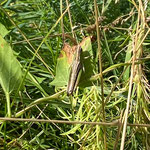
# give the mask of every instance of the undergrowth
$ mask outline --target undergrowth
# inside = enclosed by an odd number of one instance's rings
[[[0,126],[0,149],[75,149],[100,150],[107,149],[118,149],[139,150],[150,149],[150,132],[149,127],[134,126],[134,124],[150,124],[150,95],[150,90],[149,79],[150,67],[149,63],[150,55],[150,37],[149,35],[150,29],[149,25],[150,21],[150,3],[146,0],[117,0],[97,1],[97,6],[90,0],[80,0],[62,1],[54,0],[50,1],[46,0],[5,0],[0,2],[0,23],[9,31],[4,39],[8,42],[12,49],[14,54],[19,62],[22,72],[22,79],[20,84],[17,89],[10,92],[10,106],[8,105],[9,97],[7,97],[3,85],[0,89],[0,117],[11,117],[31,119],[38,119],[93,122],[106,122],[113,123],[109,126],[105,125],[72,124],[62,123],[64,124],[39,122],[31,122],[5,121],[1,121]],[[55,79],[56,75],[57,62],[64,43],[68,43],[71,46],[81,42],[86,37],[92,37],[92,48],[93,74],[90,79],[91,84],[85,87],[79,86],[71,97],[66,95],[66,86],[59,88],[50,84]],[[96,15],[95,6],[98,7],[98,22],[96,22]],[[97,35],[96,26],[101,33]],[[5,62],[11,63],[11,60],[4,59]],[[8,77],[10,72],[4,69]],[[119,124],[113,125],[116,120]],[[5,30],[1,29],[0,34]],[[15,74],[17,79],[19,74]],[[101,58],[98,56],[101,52]],[[9,54],[5,51],[6,56]],[[133,124],[131,127],[128,123]],[[98,43],[98,36],[100,39]]]

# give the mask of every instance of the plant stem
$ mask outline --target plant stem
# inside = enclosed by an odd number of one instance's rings
[[[61,19],[61,25],[62,35],[63,45],[64,43],[65,38],[64,34],[64,30],[63,17]],[[63,4],[62,0],[60,0],[60,11],[62,17],[63,11]]]
[[[103,81],[102,66],[102,60],[101,62],[102,58],[102,52],[100,42],[100,34],[99,27],[98,14],[98,10],[97,6],[98,8],[96,0],[94,0],[95,15],[96,21],[96,25],[97,39],[98,45],[99,59],[99,65],[100,73],[101,87],[102,104],[103,119],[104,123],[105,121],[105,112],[104,97],[104,92]],[[107,128],[103,127],[104,133],[104,144],[105,150],[107,150],[107,146],[106,133],[106,129]]]
[[[71,106],[72,116],[72,121],[74,121],[75,120],[74,115],[74,109],[73,98],[71,94],[70,99]]]
[[[71,95],[69,96],[71,107],[72,117],[72,121],[75,121],[74,106],[73,99],[73,96]],[[74,149],[77,149],[77,144],[75,143],[73,145]],[[76,138],[76,137],[75,133],[73,136],[75,142],[77,139]],[[77,125],[73,124],[72,127],[75,127]]]
[[[6,142],[6,126],[7,122],[4,122],[4,150],[8,150],[6,148],[7,143]]]
[[[37,104],[39,104],[46,101],[53,100],[59,98],[59,96],[66,90],[63,90],[53,95],[47,97],[41,98],[38,99],[31,103],[25,108],[17,113],[16,113],[15,117],[19,117],[23,114],[28,110],[33,107]]]
[[[10,101],[10,97],[8,92],[6,92],[5,95],[6,95],[7,107],[8,117],[11,117],[11,110]]]
[[[70,9],[68,9],[68,14],[70,22],[70,26],[71,28],[73,38],[75,38],[74,31],[73,30],[73,26],[71,16]],[[66,0],[67,8],[69,5],[69,4],[68,0]]]

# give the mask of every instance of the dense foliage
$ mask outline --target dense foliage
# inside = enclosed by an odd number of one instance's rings
[[[97,1],[99,19],[100,39],[100,47],[102,51],[102,57],[100,61],[97,38],[96,25],[95,18],[96,20],[94,1],[88,0],[72,0],[68,1],[48,0],[5,0],[0,2],[0,82],[1,86],[0,91],[0,117],[16,117],[21,118],[78,121],[107,122],[113,123],[119,120],[124,123],[124,120],[128,118],[128,123],[133,124],[150,124],[150,84],[150,66],[149,62],[150,56],[150,38],[149,33],[150,29],[149,25],[150,21],[150,3],[146,0],[115,0]],[[117,126],[106,126],[94,125],[96,126],[77,124],[63,124],[32,122],[0,121],[0,149],[77,149],[101,149],[119,149],[121,145],[121,140],[125,135],[125,141],[124,148],[133,150],[150,149],[150,131],[148,127],[140,127],[127,125],[126,135],[123,134],[124,124],[121,127]],[[86,82],[81,83],[85,78],[81,75],[79,86],[72,96],[67,96],[66,91],[66,86],[54,86],[51,82],[55,79],[58,68],[57,64],[60,53],[63,48],[65,42],[72,46],[76,45],[74,41],[80,44],[87,37],[91,37],[92,51],[92,56],[90,56],[90,61],[92,65],[90,77]],[[99,63],[102,63],[103,76],[99,75],[100,70]],[[128,116],[125,116],[128,102],[129,103]],[[71,4],[67,12],[66,9],[69,4]]]

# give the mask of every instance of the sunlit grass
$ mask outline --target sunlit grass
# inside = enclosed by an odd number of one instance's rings
[[[102,84],[100,79],[99,60],[97,46],[96,31],[95,29],[90,32],[86,28],[95,23],[94,1],[88,1],[78,0],[70,1],[48,1],[44,0],[40,1],[33,0],[23,1],[5,1],[0,3],[4,9],[0,11],[0,21],[10,32],[5,38],[14,51],[22,67],[22,70],[25,76],[22,83],[23,87],[19,89],[18,94],[16,91],[10,96],[12,117],[58,120],[79,121],[104,122],[102,99],[101,85],[103,84],[104,95],[105,121],[110,122],[118,120],[122,121],[126,120],[130,123],[146,124],[150,124],[149,101],[149,64],[145,58],[149,53],[149,24],[146,19],[150,12],[150,8],[149,4],[140,0],[136,1],[125,1],[127,0],[117,1],[109,0],[105,3],[97,1],[98,7],[98,14],[104,18],[100,22],[100,44],[102,51],[103,82]],[[104,143],[104,130],[103,126],[96,125],[96,126],[76,124],[72,125],[68,124],[63,124],[30,122],[1,122],[0,127],[0,145],[6,149],[69,149],[96,149],[103,150],[106,145]],[[78,87],[73,96],[68,97],[66,93],[66,87],[57,88],[49,84],[55,79],[56,73],[56,69],[57,59],[63,46],[62,33],[64,29],[64,34],[73,35],[78,44],[87,36],[93,36],[92,48],[93,51],[94,73],[90,80],[93,83],[87,87]],[[126,135],[122,133],[124,126],[119,129],[119,126],[111,127],[106,126],[107,149],[119,149],[121,145],[121,141],[125,137],[124,149],[149,149],[150,145],[149,136],[149,128],[127,127],[125,131]],[[2,88],[0,91],[1,98],[0,105],[0,116],[3,117],[7,116],[7,110],[5,97]],[[72,47],[73,43],[73,39],[67,37],[64,42],[68,42]],[[129,103],[128,115],[125,118],[125,111],[127,107],[127,99]],[[67,11],[67,6],[66,2],[71,5]],[[6,16],[5,11],[11,17],[9,18]],[[15,24],[10,23],[12,18]],[[64,17],[60,15],[64,12]]]

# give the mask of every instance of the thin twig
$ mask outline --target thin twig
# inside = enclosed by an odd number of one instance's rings
[[[84,125],[85,124],[94,126],[92,125],[110,126],[118,126],[119,123],[121,125],[120,121],[117,120],[112,122],[106,123],[108,122],[92,122],[76,121],[71,121],[57,120],[53,120],[37,119],[32,119],[18,118],[14,118],[0,117],[0,121],[12,121],[17,122],[15,121],[19,122],[17,121],[22,122],[39,122],[48,123],[52,123],[67,124],[82,124]],[[127,125],[129,126],[136,127],[145,127],[150,128],[150,124],[132,124],[128,123]]]
[[[119,123],[121,124],[118,124],[118,130],[117,134],[116,139],[113,150],[116,150],[117,148],[118,143],[120,136],[122,128],[123,123],[122,125],[123,121],[123,117],[122,119],[123,112],[123,110],[121,113]]]
[[[75,38],[75,34],[74,34],[72,21],[70,10],[71,9],[68,9],[68,13],[69,17],[71,30],[73,38]],[[68,0],[66,0],[67,8],[69,5],[69,4]]]
[[[51,37],[66,36],[63,38],[68,38],[73,42],[76,41],[75,38],[72,37],[71,39],[70,37],[72,36],[68,35],[72,33],[73,32],[65,32],[64,34],[62,30],[62,33],[50,35],[48,36]],[[88,33],[92,33],[91,32],[96,30],[96,24],[95,23],[86,27],[83,27],[82,30],[84,30],[88,32]],[[111,24],[108,24],[104,26],[100,26],[100,28],[107,29],[113,29],[114,28],[120,30],[127,30],[127,31],[130,29],[121,28],[112,26]],[[29,41],[40,40],[44,38],[42,35],[41,37],[37,37],[29,39],[27,40]],[[24,42],[28,42],[25,40],[21,40],[23,41],[12,42],[12,44],[19,44]],[[80,29],[77,29],[73,31],[74,33],[80,31]],[[99,20],[100,23],[102,20]],[[73,41],[71,40],[73,39]]]
[[[65,36],[64,38],[64,30],[63,17],[61,19],[61,25],[62,35],[62,39],[64,45]],[[63,2],[62,1],[64,0],[60,0],[60,11],[62,16],[63,12],[63,8],[62,10],[63,6]]]
[[[100,32],[99,28],[98,13],[98,8],[96,0],[94,0],[95,15],[96,23],[97,40],[98,44],[99,61],[100,76],[101,84],[101,91],[102,105],[103,120],[105,123],[105,112],[104,97],[104,90],[103,83],[104,85],[103,80],[103,76],[102,71],[103,73],[102,66],[102,52],[100,42]],[[107,150],[107,144],[106,129],[105,127],[103,128],[104,132],[104,144],[105,150]]]
[[[19,117],[28,110],[38,104],[46,101],[47,102],[50,100],[59,98],[60,95],[65,91],[67,90],[63,90],[61,91],[56,93],[50,96],[42,98],[40,98],[34,101],[28,105],[28,106],[17,113],[16,112],[15,117]]]

